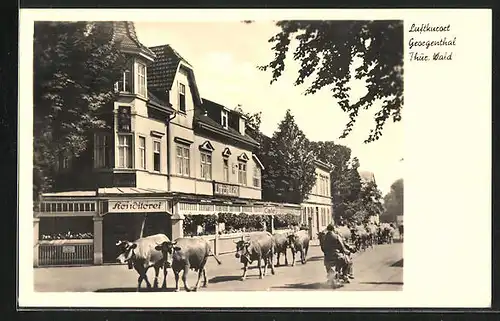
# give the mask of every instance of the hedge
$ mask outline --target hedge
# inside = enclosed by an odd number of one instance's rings
[[[268,228],[270,225],[271,217],[267,215],[251,215],[244,213],[237,214],[229,213],[219,213],[218,223],[225,223],[226,229],[240,229],[244,228],[247,230],[251,230],[253,229],[258,230],[263,228],[265,221]]]
[[[204,230],[200,235],[208,235],[215,234],[215,227],[217,223],[217,215],[185,215],[183,225],[184,236],[190,236],[197,235],[197,226],[199,225],[204,226]]]
[[[298,225],[300,222],[300,216],[295,215],[288,213],[287,214],[283,214],[275,215],[274,220],[274,228],[276,229],[287,228],[290,226]]]
[[[265,221],[268,229],[270,229],[271,217],[267,215],[249,215],[245,213],[236,214],[230,213],[221,213],[218,215],[185,215],[183,227],[184,231],[184,235],[189,236],[197,235],[197,226],[199,225],[204,226],[204,230],[200,235],[208,235],[215,234],[215,227],[217,223],[224,223],[226,231],[245,229],[245,231],[255,231],[262,230]]]

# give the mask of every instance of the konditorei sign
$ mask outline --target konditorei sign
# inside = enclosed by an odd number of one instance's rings
[[[239,197],[239,186],[237,185],[224,184],[222,183],[214,182],[214,195],[233,196]]]
[[[135,212],[167,212],[167,200],[126,200],[124,201],[109,201],[108,206],[108,212],[112,213]]]

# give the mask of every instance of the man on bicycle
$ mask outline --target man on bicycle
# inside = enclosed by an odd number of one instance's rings
[[[349,254],[355,250],[343,242],[343,240],[334,230],[334,226],[330,223],[327,227],[327,231],[323,237],[322,242],[322,250],[324,254],[324,264],[329,277],[335,267],[339,272],[342,271],[341,275],[346,283],[349,283],[349,278],[353,279],[352,270],[352,262],[349,256]]]

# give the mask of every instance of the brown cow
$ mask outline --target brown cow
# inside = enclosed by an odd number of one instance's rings
[[[165,266],[171,267],[174,273],[176,285],[175,291],[179,291],[179,276],[181,271],[183,271],[182,279],[186,291],[197,291],[198,289],[202,274],[204,278],[203,286],[207,287],[207,281],[205,265],[209,256],[213,256],[220,266],[221,262],[215,254],[214,255],[208,241],[200,237],[194,237],[192,238],[179,238],[172,242],[166,241],[156,247],[156,249],[162,252],[165,259]],[[189,288],[187,281],[187,276],[190,269],[198,272],[198,278],[195,286],[193,289]]]
[[[244,271],[241,280],[246,280],[248,265],[249,264],[256,260],[259,268],[259,277],[262,279],[266,274],[268,265],[270,265],[272,274],[275,275],[273,260],[275,245],[272,234],[268,232],[257,232],[259,233],[254,233],[249,236],[248,240],[241,240],[236,242],[236,252],[235,257],[240,259],[240,262],[244,264],[243,269]],[[262,272],[262,261],[264,261],[264,272]]]
[[[306,264],[306,258],[309,246],[310,239],[309,236],[308,231],[304,230],[300,230],[288,236],[288,242],[291,249],[292,255],[292,266],[296,265],[295,264],[295,253],[300,251],[301,260],[302,264]]]
[[[283,254],[285,258],[285,263],[286,267],[288,265],[287,254],[287,249],[289,245],[288,238],[288,233],[282,233],[278,232],[273,234],[273,236],[275,244],[275,252],[277,256],[277,259],[276,266],[280,266],[280,254]]]
[[[116,245],[120,254],[118,255],[117,260],[121,263],[127,263],[129,269],[135,269],[139,275],[137,291],[139,291],[143,280],[146,282],[148,288],[152,288],[147,276],[147,272],[150,267],[154,267],[155,273],[154,287],[158,288],[158,277],[160,268],[164,268],[164,278],[162,287],[166,288],[167,269],[164,265],[164,259],[161,251],[156,250],[155,247],[163,242],[168,242],[169,238],[163,234],[157,234],[137,239],[135,242],[123,241],[118,241]]]

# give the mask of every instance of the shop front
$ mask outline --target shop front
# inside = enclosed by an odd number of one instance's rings
[[[170,238],[175,237],[172,228],[176,221],[171,218],[172,204],[166,197],[166,192],[148,189],[128,188],[101,188],[97,191],[63,192],[44,194],[35,211],[33,223],[34,231],[34,266],[76,265],[112,263],[116,263],[116,241],[121,240],[133,241],[141,237],[161,233],[166,235]]]
[[[95,192],[70,192],[47,195],[43,198],[36,208],[33,221],[34,232],[33,237],[34,243],[33,266],[82,265],[95,263],[99,259],[95,255],[95,235],[99,228],[100,221],[97,214],[97,203],[95,197]]]
[[[120,240],[126,240],[131,241],[139,238],[161,233],[166,235],[172,239],[172,227],[170,203],[166,198],[150,198],[128,197],[120,197],[119,199],[99,200],[103,209],[102,214],[102,255],[104,263],[114,263],[118,254],[116,251],[116,242]]]

